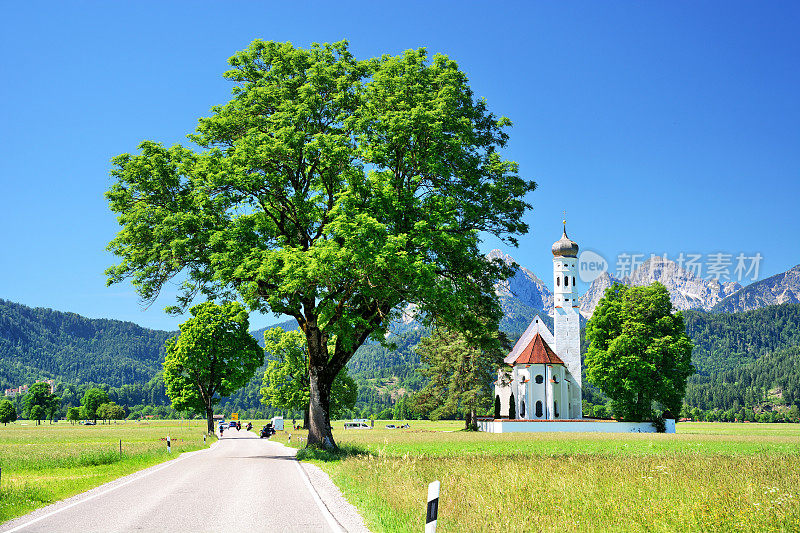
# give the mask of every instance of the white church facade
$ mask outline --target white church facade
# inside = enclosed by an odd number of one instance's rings
[[[562,237],[552,245],[554,286],[553,332],[551,332],[540,316],[536,316],[504,360],[505,366],[499,370],[495,387],[495,397],[500,405],[500,418],[478,418],[478,430],[494,433],[513,432],[547,432],[556,431],[579,432],[656,432],[651,422],[619,422],[607,420],[584,419],[582,412],[582,386],[580,348],[580,317],[576,283],[579,245],[567,237],[565,224]],[[667,433],[675,433],[675,420],[667,420]]]

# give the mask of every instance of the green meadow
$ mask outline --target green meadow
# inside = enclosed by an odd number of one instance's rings
[[[0,427],[0,522],[22,515],[35,509],[90,489],[107,482],[178,456],[182,452],[198,450],[210,445],[215,438],[203,444],[204,421],[169,421],[134,422],[130,421],[92,426],[72,425],[66,422],[36,426],[32,422],[24,421]],[[170,436],[172,453],[168,454],[164,438]]]
[[[428,482],[438,479],[442,484],[437,532],[503,531],[800,531],[800,426],[793,424],[680,423],[677,434],[492,434],[463,432],[459,422],[411,422],[411,429],[384,429],[385,422],[376,422],[374,430],[343,430],[341,421],[334,424],[334,435],[343,450],[336,455],[302,451],[299,456],[322,467],[342,490],[347,499],[359,509],[373,532],[422,531]],[[305,433],[288,431],[272,438],[286,443],[291,432],[293,446],[302,446]]]

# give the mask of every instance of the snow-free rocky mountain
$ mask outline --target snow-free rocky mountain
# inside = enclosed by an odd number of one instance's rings
[[[747,311],[767,306],[788,303],[800,303],[800,264],[787,271],[753,283],[728,296],[715,305],[712,310],[716,312],[736,312]]]
[[[739,312],[782,303],[800,303],[800,264],[788,271],[754,283],[745,287],[736,282],[729,282],[702,278],[671,260],[661,257],[652,257],[621,280],[606,271],[593,281],[589,288],[579,299],[581,315],[588,319],[607,288],[618,282],[630,286],[643,286],[658,281],[668,289],[674,307],[679,310],[695,310],[729,312]],[[522,321],[532,319],[532,312],[542,311],[552,315],[553,294],[543,281],[527,268],[521,266],[513,278],[498,285],[497,292],[507,319]],[[487,254],[489,258],[503,260],[507,265],[515,262],[512,257],[498,250],[494,250]],[[525,317],[517,315],[523,309]]]

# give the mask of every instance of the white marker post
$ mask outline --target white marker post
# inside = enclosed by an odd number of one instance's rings
[[[440,490],[440,481],[437,480],[429,484],[428,490],[426,518],[425,533],[435,533],[438,514],[438,505]]]
[[[171,443],[170,438],[171,437],[167,436],[167,449],[168,453],[171,453]]]

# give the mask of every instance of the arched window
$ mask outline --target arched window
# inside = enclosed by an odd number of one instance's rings
[[[556,280],[557,287],[558,286],[560,286],[560,278],[559,276]]]
[[[535,410],[536,408],[536,417],[541,417],[543,413],[542,404],[542,402],[537,400]]]
[[[554,415],[557,419],[559,417],[558,402],[556,401],[554,401]]]
[[[520,418],[523,419],[525,418],[525,403],[523,400],[521,403],[520,416]]]
[[[569,286],[569,278],[568,276],[564,276],[564,285],[565,287]]]
[[[575,282],[575,278],[573,275],[572,280],[572,284],[574,287],[576,283]]]
[[[543,376],[541,375],[537,375],[535,378],[535,383],[539,384],[543,383]]]

